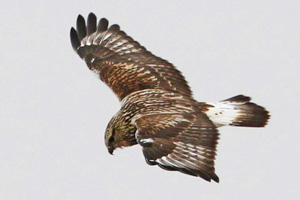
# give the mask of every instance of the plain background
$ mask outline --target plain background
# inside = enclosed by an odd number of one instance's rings
[[[300,166],[299,155],[300,134],[298,128],[299,121],[300,28],[299,1],[173,1],[103,1],[99,0],[71,1],[32,1],[7,1],[1,5],[0,12],[1,36],[0,45],[0,107],[0,199],[6,200],[19,199],[83,199],[214,199],[300,199]],[[220,179],[220,184],[212,183],[176,172],[168,172],[146,164],[139,146],[118,150],[111,157],[104,144],[104,134],[108,121],[119,110],[119,102],[109,88],[93,76],[84,63],[72,50],[69,38],[70,27],[74,26],[78,13],[86,17],[91,10],[100,18],[105,17],[112,23],[118,23],[124,31],[155,54],[172,62],[182,71],[193,89],[195,98],[200,101],[217,101],[241,94],[252,96],[254,102],[266,107],[271,113],[272,117],[268,126],[262,129],[225,127],[220,130],[221,134],[216,162],[216,171]]]

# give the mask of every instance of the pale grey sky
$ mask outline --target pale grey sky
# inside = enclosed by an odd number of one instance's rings
[[[183,1],[103,1],[99,0],[71,1],[30,1],[7,1],[1,5],[0,12],[1,36],[0,63],[0,107],[0,199],[10,200],[21,199],[70,199],[74,200],[99,199],[203,199],[207,200],[300,199],[300,167],[299,154],[300,134],[298,130],[300,108],[299,103],[300,28],[299,1]],[[108,122],[120,107],[117,98],[104,83],[96,79],[72,49],[69,38],[70,27],[74,26],[78,13],[86,17],[91,10],[100,18],[105,17],[112,23],[118,23],[124,31],[155,54],[175,64],[183,72],[193,89],[195,98],[200,101],[217,101],[241,94],[252,96],[254,102],[266,107],[272,115],[269,125],[265,129],[224,127],[220,129],[221,137],[218,147],[218,155],[216,161],[216,172],[220,178],[220,184],[209,183],[201,179],[149,166],[145,163],[140,146],[118,150],[111,157],[104,144],[104,132]]]

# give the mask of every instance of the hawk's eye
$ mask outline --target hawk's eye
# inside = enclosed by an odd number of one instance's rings
[[[114,142],[114,138],[115,137],[111,136],[108,141],[110,144]]]

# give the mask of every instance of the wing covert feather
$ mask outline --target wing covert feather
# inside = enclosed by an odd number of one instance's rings
[[[214,163],[217,141],[219,137],[217,130],[210,120],[202,113],[195,114],[160,114],[143,116],[135,121],[137,128],[136,137],[139,143],[143,148],[143,153],[148,164],[153,165],[157,165],[164,169],[170,170],[174,170],[191,175],[200,177],[208,181],[214,180],[214,181],[219,182],[219,178],[215,173]]]
[[[98,26],[96,26],[97,20],[96,16],[92,13],[88,16],[87,24],[81,15],[78,16],[77,23],[77,31],[73,27],[71,30],[71,42],[74,49],[82,59],[84,59],[90,69],[98,74],[101,79],[115,92],[118,90],[124,90],[116,94],[118,95],[120,101],[129,94],[134,91],[140,90],[141,88],[135,86],[140,84],[143,85],[142,89],[149,88],[157,88],[176,91],[183,95],[190,97],[192,96],[191,90],[182,74],[169,62],[154,55],[136,41],[134,40],[123,31],[122,31],[118,25],[112,25],[108,28],[108,21],[104,18],[99,20]],[[127,85],[133,89],[127,91],[126,88],[112,88],[122,84],[112,84],[108,78],[102,78],[105,77],[109,77],[114,71],[119,69],[116,65],[121,66],[126,69],[126,74],[136,73],[134,74],[142,78],[132,81]],[[147,79],[146,84],[142,79],[143,76],[149,76],[150,73],[152,79]],[[133,71],[132,67],[126,67],[134,65],[138,70]],[[129,75],[126,79],[130,79]]]

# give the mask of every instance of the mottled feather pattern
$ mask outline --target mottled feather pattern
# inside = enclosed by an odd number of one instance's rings
[[[192,103],[195,102],[191,99],[182,95],[181,95],[174,91],[168,91],[157,89],[148,89],[139,91],[133,93],[124,98],[122,102],[122,107],[128,110],[137,110],[141,113],[136,113],[138,114],[142,113],[143,115],[147,115],[148,113],[153,114],[161,113],[162,109],[164,110],[164,113],[189,113],[199,111],[197,105]]]
[[[143,148],[144,155],[148,163],[154,165],[158,165],[164,169],[175,170],[192,175],[201,177],[208,181],[212,180],[219,181],[214,172],[214,164],[215,154],[218,137],[218,133],[214,125],[204,114],[200,112],[196,102],[173,91],[164,91],[157,89],[148,89],[132,93],[123,100],[122,104],[122,108],[118,116],[124,116],[124,119],[116,119],[123,121],[128,117],[129,113],[133,113],[131,121],[137,126],[136,139]]]
[[[135,41],[124,32],[120,30],[119,25],[112,25],[108,28],[108,21],[104,18],[99,21],[97,28],[95,28],[97,19],[95,15],[91,13],[88,17],[87,25],[80,14],[77,20],[77,31],[73,27],[71,30],[71,41],[74,49],[82,59],[84,59],[88,66],[93,71],[99,71],[100,78],[116,93],[120,100],[132,92],[143,89],[154,88],[168,89],[177,91],[182,94],[191,97],[192,95],[191,91],[185,79],[180,72],[171,64],[169,62],[154,55],[136,41]],[[109,80],[103,77],[101,78],[103,72],[102,68],[105,66],[107,68],[111,67],[112,69],[106,72],[105,77],[112,76],[111,74],[115,70],[120,70],[120,68],[116,68],[113,66],[122,64],[126,70],[126,74],[133,74],[140,75],[138,79],[127,77],[127,86],[132,88],[124,92],[124,87],[121,89],[115,86],[124,84],[122,83],[116,83],[112,84]],[[127,65],[130,66],[134,65],[137,68],[126,68]],[[149,79],[149,74],[151,74],[151,79]],[[117,91],[119,90],[123,90],[123,92]],[[122,93],[122,97],[118,95]]]
[[[187,114],[172,114],[165,115],[158,114],[156,115],[149,115],[139,118],[136,122],[138,129],[136,136],[138,141],[142,141],[148,138],[151,138],[152,142],[140,144],[143,146],[143,152],[147,162],[153,165],[156,164],[165,169],[172,169],[195,176],[199,176],[208,181],[213,180],[217,182],[220,181],[215,173],[214,164],[215,154],[218,137],[217,131],[212,123],[206,117],[202,118],[201,114],[197,115]]]
[[[102,66],[99,72],[100,79],[107,84],[120,99],[122,99],[132,92],[142,90],[148,88],[154,88],[156,85],[149,84],[155,77],[148,71],[144,69],[139,68],[136,64],[132,63],[128,64],[128,63],[106,61],[102,63]]]
[[[218,102],[197,102],[193,97],[187,82],[181,73],[168,61],[154,55],[120,29],[120,26],[115,24],[110,26],[108,20],[103,18],[98,21],[94,14],[90,13],[86,21],[80,14],[77,19],[76,29],[71,28],[70,35],[72,46],[75,51],[86,63],[90,70],[94,72],[98,77],[111,88],[121,102],[121,108],[110,121],[107,127],[104,140],[108,150],[112,154],[115,149],[138,144],[142,146],[145,159],[149,165],[157,165],[165,170],[178,171],[189,175],[201,177],[205,180],[219,182],[219,179],[215,172],[215,166],[216,149],[219,137],[217,127],[229,125],[230,126],[262,127],[266,125],[270,116],[264,108],[252,102],[250,97],[240,95]]]

